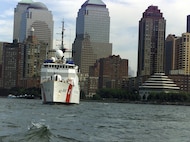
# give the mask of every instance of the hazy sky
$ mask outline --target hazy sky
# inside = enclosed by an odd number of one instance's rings
[[[179,36],[186,31],[186,19],[187,15],[190,15],[190,0],[103,0],[109,10],[111,19],[110,30],[110,41],[113,45],[113,55],[120,55],[122,59],[129,59],[129,71],[132,76],[136,75],[137,63],[138,41],[138,23],[142,16],[142,13],[151,5],[158,6],[166,20],[166,36],[169,34],[174,34]],[[32,0],[35,2],[41,2],[45,4],[48,8],[52,12],[54,21],[54,47],[60,43],[58,42],[61,38],[61,22],[64,18],[65,24],[65,35],[64,42],[66,48],[71,48],[75,37],[75,29],[77,13],[81,6],[86,0]],[[1,0],[0,9],[0,41],[12,42],[13,34],[13,21],[14,9],[20,0]]]

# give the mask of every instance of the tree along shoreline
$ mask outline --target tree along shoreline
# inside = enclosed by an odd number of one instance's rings
[[[37,99],[41,98],[41,92],[40,88],[32,87],[34,88],[27,88],[17,87],[13,87],[15,88],[8,89],[0,88],[0,96],[3,97],[8,97],[10,95],[15,96],[19,98],[32,98]],[[31,96],[33,97],[28,97]],[[25,96],[27,97],[24,97]]]
[[[86,98],[83,100],[88,101],[96,101],[107,102],[126,103],[145,104],[151,104],[170,105],[190,105],[190,93],[186,93],[182,92],[178,93],[166,93],[162,92],[158,93],[150,93],[146,100],[143,98],[145,97],[141,98],[140,96],[136,91],[130,92],[126,91],[128,90],[116,89],[101,89],[96,92],[96,94],[91,98]]]

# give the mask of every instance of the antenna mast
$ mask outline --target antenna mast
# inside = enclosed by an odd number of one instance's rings
[[[62,33],[61,46],[61,50],[64,52],[65,51],[64,46],[63,39],[64,41],[64,29],[65,31],[64,26],[64,21],[62,21]]]

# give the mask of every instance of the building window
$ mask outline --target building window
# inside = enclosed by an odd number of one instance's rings
[[[26,13],[27,18],[29,18],[29,12]]]
[[[32,19],[32,12],[30,12],[30,19]]]

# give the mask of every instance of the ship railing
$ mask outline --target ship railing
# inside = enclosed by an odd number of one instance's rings
[[[55,80],[51,78],[46,78],[42,80],[41,83],[47,82],[52,80],[60,82],[62,82],[70,84],[74,86],[74,84],[75,84],[73,79],[69,78],[65,80],[66,79],[59,80]]]

